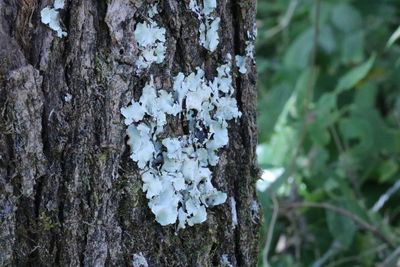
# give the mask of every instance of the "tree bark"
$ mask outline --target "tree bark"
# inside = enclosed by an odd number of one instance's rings
[[[166,28],[167,46],[166,58],[162,64],[154,64],[143,74],[137,75],[133,69],[137,49],[133,33],[136,22],[146,20],[148,3],[137,0],[69,0],[61,12],[61,25],[68,33],[68,37],[58,38],[53,31],[40,22],[40,11],[53,2],[33,0],[0,0],[0,252],[0,266],[230,266],[256,266],[259,217],[254,186],[257,170],[255,162],[256,130],[256,77],[254,64],[247,65],[248,74],[241,74],[233,67],[236,98],[243,117],[229,123],[229,145],[219,152],[220,162],[213,170],[213,185],[229,195],[226,203],[207,210],[208,221],[177,231],[176,226],[162,226],[156,222],[142,190],[142,181],[136,163],[129,159],[129,148],[126,144],[126,129],[120,109],[128,104],[131,98],[140,96],[141,90],[151,74],[162,88],[170,88],[173,76],[180,72],[189,73],[203,65],[207,77],[213,77],[217,66],[223,62],[227,53],[233,55],[244,54],[248,31],[252,31],[255,20],[255,1],[225,0],[218,1],[217,13],[221,20],[219,33],[220,42],[216,51],[211,53],[200,46],[198,40],[199,19],[188,9],[189,0],[160,0],[157,22]],[[171,134],[175,129],[167,129]]]

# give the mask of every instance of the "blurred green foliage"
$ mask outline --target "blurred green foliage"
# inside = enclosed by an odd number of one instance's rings
[[[284,172],[269,183],[267,190],[258,192],[264,214],[259,266],[378,266],[399,266],[400,249],[400,101],[400,0],[258,0],[258,22],[257,61],[259,77],[259,145],[258,149],[259,163],[264,170],[280,168]]]

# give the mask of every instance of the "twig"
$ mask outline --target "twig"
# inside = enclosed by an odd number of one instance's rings
[[[313,78],[308,79],[308,86],[306,94],[306,98],[307,104],[306,108],[309,109],[310,102],[311,103],[312,103],[314,95],[315,86],[317,74],[317,61],[316,63],[319,44],[320,26],[320,0],[315,0],[315,15],[314,36],[312,52],[310,56],[310,65],[312,68],[312,76]],[[307,121],[307,118],[305,118],[305,121]],[[307,115],[307,111],[305,114]]]
[[[275,35],[282,31],[289,25],[292,18],[295,10],[298,4],[298,0],[291,0],[291,2],[290,2],[287,10],[283,18],[279,21],[278,25],[277,25],[270,29],[266,31],[265,36],[267,39],[271,38]]]
[[[342,248],[340,242],[336,240],[334,240],[331,245],[329,249],[318,259],[313,263],[312,267],[318,267],[325,266],[325,264],[329,259],[337,254],[341,249]]]
[[[378,200],[374,205],[372,208],[373,213],[374,212],[378,212],[391,197],[399,190],[400,190],[400,180],[398,180],[395,184],[386,191]]]
[[[395,260],[400,258],[400,247],[398,247],[392,254],[387,257],[385,261],[378,265],[378,267],[391,267],[395,265],[392,265]]]
[[[320,208],[330,210],[337,213],[342,215],[351,219],[355,222],[362,228],[365,230],[369,231],[382,241],[388,244],[391,249],[395,247],[392,241],[388,238],[376,227],[370,224],[359,217],[353,213],[345,209],[343,209],[327,203],[317,203],[305,202],[302,202],[298,203],[290,203],[283,205],[283,208],[293,209],[298,208]]]
[[[313,50],[311,56],[311,63],[314,67],[316,64],[316,58],[318,50],[319,37],[320,31],[320,0],[315,0],[315,7],[316,11],[315,16],[315,22],[313,46]]]
[[[343,146],[339,136],[335,127],[333,126],[335,125],[331,125],[330,127],[329,125],[329,131],[331,132],[331,136],[332,135],[337,149],[340,154],[342,154],[345,150],[345,148]]]
[[[345,263],[349,263],[355,261],[360,261],[360,258],[361,260],[363,256],[368,255],[372,253],[377,253],[387,249],[387,244],[380,244],[379,246],[369,249],[366,250],[362,252],[355,256],[352,256],[344,257],[340,259],[325,266],[326,267],[331,267],[344,266]]]
[[[268,262],[268,256],[272,241],[274,231],[277,219],[279,212],[279,204],[275,195],[273,193],[271,196],[271,199],[273,203],[273,212],[269,225],[267,234],[267,238],[265,244],[263,252],[263,256],[264,262],[266,267],[270,266]]]

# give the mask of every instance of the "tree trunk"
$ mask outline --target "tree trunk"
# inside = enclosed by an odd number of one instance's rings
[[[189,0],[160,0],[154,21],[166,29],[166,54],[162,64],[155,63],[139,73],[135,64],[139,50],[134,34],[136,23],[149,20],[149,3],[137,0],[67,0],[60,12],[61,27],[68,35],[60,39],[53,30],[41,22],[41,10],[54,4],[49,0],[0,0],[0,248],[0,266],[256,266],[259,217],[254,186],[257,169],[255,164],[256,128],[255,82],[256,78],[254,62],[247,58],[247,73],[239,73],[234,61],[234,55],[243,55],[255,22],[255,1],[219,0],[214,15],[220,17],[219,44],[213,53],[199,45],[199,18],[189,7]],[[131,160],[121,108],[126,106],[133,98],[138,99],[151,74],[159,88],[171,88],[174,76],[179,72],[190,74],[200,65],[210,79],[216,75],[216,68],[224,62],[228,53],[232,54],[233,85],[237,102],[242,115],[238,120],[229,120],[229,144],[218,152],[220,159],[217,167],[211,167],[214,186],[229,196],[224,204],[207,209],[207,221],[178,230],[175,224],[163,226],[156,222],[142,188],[141,174],[137,164]],[[165,136],[177,130],[167,126]]]

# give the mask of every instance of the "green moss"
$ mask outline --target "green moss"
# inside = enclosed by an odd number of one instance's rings
[[[96,156],[97,160],[97,162],[101,163],[105,163],[108,157],[108,151],[101,153]]]
[[[132,200],[132,204],[134,208],[135,207],[141,206],[141,203],[143,199],[144,194],[142,190],[142,182],[139,180],[134,180],[129,186],[129,192]]]
[[[243,2],[239,2],[239,5],[241,9],[243,9],[247,10],[252,8],[253,6],[252,2],[250,1],[241,1]]]
[[[145,196],[142,190],[142,184],[141,180],[137,180],[132,178],[124,177],[120,177],[121,182],[117,185],[120,189],[125,191],[124,197],[120,204],[118,213],[121,217],[128,218],[133,209],[146,206],[145,201]]]
[[[46,231],[50,231],[52,229],[56,226],[54,222],[52,220],[46,213],[45,211],[42,211],[39,216],[38,221],[39,229]]]
[[[97,206],[99,203],[99,197],[96,191],[94,191],[92,195],[92,199],[95,206]]]

